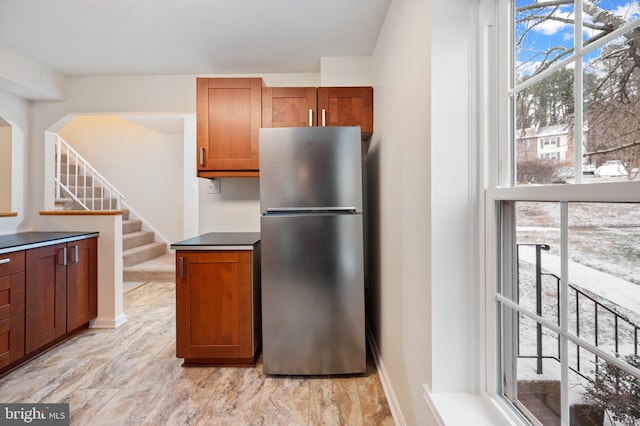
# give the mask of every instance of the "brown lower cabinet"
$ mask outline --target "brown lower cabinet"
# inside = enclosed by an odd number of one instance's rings
[[[259,286],[254,281],[253,272],[254,252],[250,250],[231,250],[229,251],[176,251],[177,274],[176,279],[176,309],[177,341],[176,354],[178,358],[184,358],[186,364],[254,365],[259,339]]]
[[[67,281],[67,312],[66,310],[67,331],[71,331],[84,326],[92,319],[97,317],[97,238],[91,238],[68,243]]]
[[[97,237],[59,244],[54,244],[15,252],[0,256],[0,373],[10,368],[69,336],[79,329],[88,326],[89,321],[97,316]],[[1,263],[4,259],[10,259],[7,263]]]
[[[66,284],[67,244],[58,244],[49,246],[27,250],[26,255],[26,265],[28,273],[26,280],[26,312],[25,345],[26,353],[32,352],[61,336],[66,333]]]
[[[24,340],[25,298],[25,251],[18,251],[11,253],[0,255],[0,368],[7,366],[24,356],[25,350]]]

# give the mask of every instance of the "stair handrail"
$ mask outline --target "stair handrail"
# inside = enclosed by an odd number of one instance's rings
[[[63,192],[67,194],[85,210],[89,211],[100,210],[121,210],[121,203],[125,198],[120,192],[85,159],[75,150],[60,136],[56,133],[55,138],[55,179],[56,197],[58,200]],[[91,176],[91,189],[87,197],[87,178]],[[102,190],[102,195],[97,203],[95,193],[98,188]],[[62,167],[62,157],[65,153],[67,157],[66,167],[63,171]],[[70,183],[70,172],[72,168],[76,169],[75,178]],[[67,180],[63,183],[62,174],[64,170]],[[79,183],[82,184],[82,190],[83,194],[80,194],[79,187]],[[70,189],[71,183],[74,184],[75,190]],[[73,168],[71,165],[73,159]]]

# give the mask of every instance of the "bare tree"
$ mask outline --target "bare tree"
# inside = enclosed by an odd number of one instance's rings
[[[640,52],[640,27],[636,27],[607,42],[587,58],[589,62],[583,71],[584,85],[585,121],[588,125],[587,155],[598,165],[609,159],[620,159],[627,167],[631,179],[636,176],[631,170],[640,166],[640,148],[636,142],[640,142]],[[555,46],[546,39],[544,44],[537,42],[537,35],[550,25],[575,25],[574,0],[537,1],[517,7],[515,11],[516,37],[515,41],[518,61],[519,82],[534,77],[574,54],[575,50],[572,43]],[[516,93],[517,123],[532,127],[553,123],[566,118],[573,112],[573,104],[568,95],[567,84],[572,85],[574,81],[562,75],[567,69],[559,68],[557,72],[546,77],[537,84]],[[589,34],[586,39],[574,41],[585,46],[597,41],[628,24],[626,17],[603,8],[600,1],[583,1],[581,2],[583,19],[582,26]],[[558,115],[558,105],[565,108],[565,115]]]

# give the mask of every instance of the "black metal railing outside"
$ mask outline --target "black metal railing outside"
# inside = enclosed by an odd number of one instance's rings
[[[600,346],[602,334],[600,330],[600,314],[604,313],[612,316],[613,322],[613,330],[608,330],[613,336],[614,351],[616,356],[620,355],[620,345],[632,343],[634,356],[639,354],[639,344],[640,326],[623,314],[604,304],[585,291],[569,283],[569,288],[575,300],[575,326],[576,334],[579,338],[581,331],[591,330],[593,334],[594,346]],[[517,244],[534,246],[536,250],[535,278],[536,314],[541,317],[543,316],[542,289],[543,276],[548,276],[556,280],[556,310],[557,324],[560,325],[560,277],[552,273],[543,272],[542,268],[541,255],[542,250],[548,251],[550,247],[546,244]],[[543,374],[543,359],[553,359],[560,362],[560,340],[557,338],[557,353],[550,355],[545,355],[543,350],[542,327],[541,323],[536,323],[536,355],[524,355],[520,353],[520,343],[518,338],[517,357],[522,358],[535,358],[537,362],[536,369],[537,374]],[[594,319],[592,324],[581,323],[580,306],[583,301],[593,305]],[[582,367],[580,346],[576,344],[576,366],[568,366],[571,370],[583,377],[588,378]],[[632,330],[632,342],[621,341],[621,324],[626,326]],[[517,303],[519,303],[520,273],[518,270],[518,283]],[[595,366],[598,367],[598,357],[595,355]],[[518,333],[520,333],[520,326],[518,322]],[[519,251],[518,253],[518,266],[519,264]]]

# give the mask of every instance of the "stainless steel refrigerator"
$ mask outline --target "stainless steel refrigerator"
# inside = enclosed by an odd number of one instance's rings
[[[259,141],[260,167],[261,241],[263,356],[264,373],[269,374],[310,375],[364,373],[366,366],[364,288],[362,150],[361,133],[358,127],[313,127],[260,129]]]

